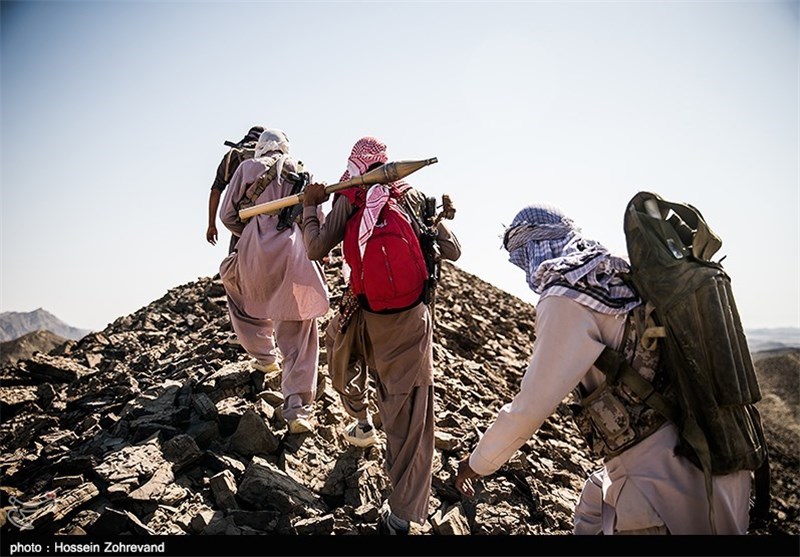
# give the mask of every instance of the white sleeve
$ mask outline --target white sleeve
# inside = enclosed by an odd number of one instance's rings
[[[600,330],[593,311],[570,299],[558,296],[543,298],[537,306],[536,321],[536,339],[533,346],[533,353],[519,391],[512,401],[502,407],[495,420],[482,437],[470,457],[470,467],[480,475],[492,474],[510,459],[513,455],[538,429],[555,410],[560,402],[573,390],[588,371],[605,346],[601,340]]]

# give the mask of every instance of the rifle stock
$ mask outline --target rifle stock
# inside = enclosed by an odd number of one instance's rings
[[[436,157],[429,159],[389,162],[362,175],[345,181],[326,186],[325,191],[328,194],[351,187],[393,182],[399,180],[424,167],[439,162]],[[302,203],[304,193],[300,193],[250,207],[239,211],[239,218],[243,221],[259,214],[274,214],[286,207]]]

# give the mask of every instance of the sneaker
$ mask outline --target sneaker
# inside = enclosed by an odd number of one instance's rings
[[[376,444],[378,440],[374,427],[370,425],[362,426],[357,421],[344,431],[343,436],[349,443],[358,447],[365,448]]]
[[[290,420],[288,424],[289,433],[294,434],[311,433],[314,429],[313,425],[307,419],[303,418],[295,418],[297,419]]]
[[[385,507],[381,512],[378,524],[378,535],[409,535],[409,528],[399,528],[392,526],[392,525],[389,519],[391,512],[388,507]]]
[[[260,371],[266,373],[271,373],[280,371],[279,365],[275,362],[267,364],[258,360],[252,360],[251,363],[251,367],[255,370]]]

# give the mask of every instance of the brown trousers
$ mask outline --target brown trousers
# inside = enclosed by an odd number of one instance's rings
[[[377,378],[376,401],[387,442],[385,469],[392,485],[389,503],[393,513],[400,518],[422,524],[427,519],[432,477],[434,442],[434,397],[431,317],[427,305],[420,304],[408,310],[394,314],[377,314],[364,311],[355,312],[344,334],[338,331],[338,315],[331,322],[326,331],[329,370],[334,387],[340,395],[345,411],[357,418],[365,419],[368,409],[368,368],[373,369]]]

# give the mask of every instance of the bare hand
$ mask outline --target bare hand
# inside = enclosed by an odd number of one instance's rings
[[[328,200],[329,194],[325,192],[325,183],[311,183],[304,189],[303,196],[303,206],[306,207],[319,205]]]
[[[459,464],[456,478],[455,479],[455,486],[464,496],[469,497],[474,496],[475,492],[472,480],[479,478],[481,476],[472,470],[469,464],[469,457],[465,457]]]
[[[208,227],[206,234],[207,241],[212,245],[216,245],[218,237],[218,232],[216,226],[213,224]]]

